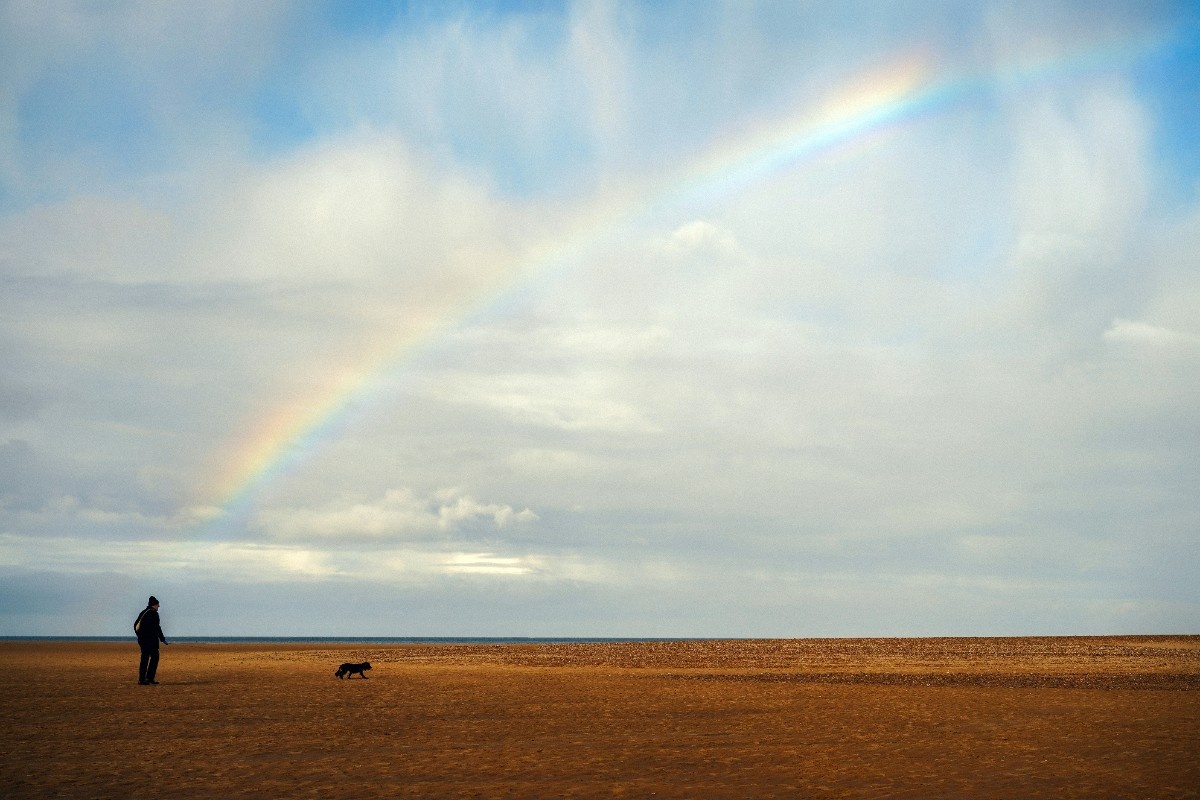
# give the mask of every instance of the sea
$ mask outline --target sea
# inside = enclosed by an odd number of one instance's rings
[[[448,637],[317,637],[193,636],[173,636],[168,639],[173,644],[180,643],[209,644],[341,644],[368,645],[407,644],[448,645],[510,645],[535,644],[626,643],[678,641],[698,641],[702,639],[690,637]],[[41,642],[118,642],[135,641],[135,637],[131,636],[0,636],[0,641]]]

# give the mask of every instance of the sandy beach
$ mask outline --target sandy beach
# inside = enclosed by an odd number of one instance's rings
[[[137,686],[135,643],[0,642],[0,792],[6,797],[381,797],[1006,797],[1197,797],[1200,792],[1200,636],[1083,638],[859,639],[500,645],[173,645],[164,649],[158,686]],[[372,661],[367,680],[334,678],[341,661]]]

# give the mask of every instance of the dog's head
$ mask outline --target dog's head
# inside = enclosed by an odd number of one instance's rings
[[[363,662],[362,666],[363,670],[368,670],[372,669],[370,662]]]

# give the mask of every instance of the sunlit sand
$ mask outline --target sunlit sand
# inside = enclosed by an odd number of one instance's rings
[[[0,642],[0,786],[5,797],[614,797],[1194,797],[1200,782],[1200,637],[802,640],[497,645],[173,645],[164,649],[158,686],[137,686],[137,644]],[[333,671],[343,662],[372,661],[368,678],[336,679]]]

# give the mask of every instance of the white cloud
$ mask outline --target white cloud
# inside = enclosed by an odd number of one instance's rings
[[[527,229],[512,206],[500,205],[479,185],[447,170],[435,173],[396,136],[366,133],[324,142],[223,188],[212,225],[221,233],[205,262],[205,268],[243,280],[270,278],[294,283],[307,281],[354,282],[361,288],[388,289],[389,300],[404,299],[411,313],[447,298],[454,303],[496,280],[500,270],[511,269],[522,241],[515,237]]]
[[[497,528],[503,528],[514,523],[528,523],[538,520],[537,515],[528,509],[516,513],[511,506],[496,504],[482,504],[468,496],[458,496],[451,502],[444,502],[438,509],[438,527],[445,531],[453,531],[462,523],[479,518],[491,517]]]
[[[436,534],[454,534],[463,526],[481,520],[489,520],[496,529],[536,522],[539,517],[528,508],[517,511],[507,504],[482,503],[453,489],[437,492],[431,497],[421,497],[409,489],[394,489],[386,492],[383,497],[368,501],[332,500],[317,508],[269,508],[257,512],[255,523],[269,538],[277,540],[311,539],[316,540],[342,539],[350,542],[374,539],[424,538]]]
[[[170,532],[174,534],[193,529],[219,518],[223,512],[215,507],[205,506],[184,506],[170,513],[156,514],[132,507],[128,498],[100,497],[83,499],[72,495],[57,494],[47,498],[42,505],[32,508],[12,508],[2,492],[0,495],[0,525],[7,525],[10,530],[31,529],[50,531],[74,530],[91,531],[95,536],[132,530],[142,532]]]
[[[672,232],[664,248],[668,254],[678,256],[706,256],[710,258],[726,259],[745,258],[734,236],[727,230],[720,226],[704,220],[694,220],[681,226]]]
[[[631,70],[625,37],[619,27],[619,15],[628,10],[625,6],[609,3],[582,3],[572,5],[569,44],[573,60],[583,78],[581,84],[591,96],[586,106],[591,115],[595,141],[600,145],[602,157],[613,148],[626,145],[625,138],[628,134]]]
[[[460,373],[441,374],[431,390],[442,401],[455,404],[472,405],[492,410],[517,424],[572,431],[596,431],[653,433],[658,427],[623,395],[620,375],[606,370],[587,370],[565,375],[543,374],[509,374],[505,375]],[[593,339],[587,344],[605,348],[606,342]],[[574,330],[566,333],[570,341],[579,341]]]
[[[1139,321],[1118,318],[1113,320],[1112,324],[1104,333],[1104,339],[1109,342],[1119,344],[1142,345],[1160,348],[1180,348],[1193,349],[1200,345],[1200,336],[1181,332]]]
[[[51,535],[28,537],[17,534],[0,534],[0,564],[32,570],[52,570],[73,573],[114,572],[132,576],[141,580],[156,578],[181,570],[201,568],[237,582],[276,581],[297,579],[329,578],[340,573],[334,554],[310,548],[254,543],[242,543],[196,539],[133,539],[109,538],[104,540]]]

